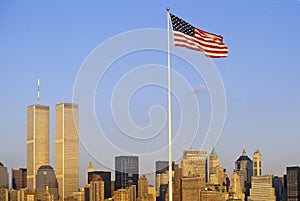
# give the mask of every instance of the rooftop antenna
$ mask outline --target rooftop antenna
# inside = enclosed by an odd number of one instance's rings
[[[38,105],[40,105],[40,80],[38,78]]]

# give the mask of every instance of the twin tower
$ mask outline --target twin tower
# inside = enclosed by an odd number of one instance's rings
[[[55,136],[55,165],[56,173],[59,189],[59,193],[61,200],[73,194],[71,193],[78,191],[78,185],[79,181],[78,174],[78,105],[73,103],[61,103],[56,105]],[[36,180],[37,170],[43,165],[50,165],[49,155],[50,156],[49,142],[50,132],[50,117],[49,106],[37,104],[35,105],[28,106],[27,111],[27,187],[31,189],[36,189]]]

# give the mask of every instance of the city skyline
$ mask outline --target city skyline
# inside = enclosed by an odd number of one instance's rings
[[[227,169],[227,173],[231,175],[236,160],[244,147],[250,156],[258,149],[262,154],[262,174],[284,175],[286,167],[300,164],[297,154],[300,150],[298,146],[300,127],[298,122],[300,117],[299,63],[297,59],[299,42],[297,38],[300,33],[299,15],[300,1],[277,2],[273,1],[262,2],[255,0],[242,3],[217,1],[211,2],[178,2],[164,1],[121,3],[111,2],[101,3],[96,1],[89,4],[76,2],[30,3],[1,2],[0,13],[1,36],[0,59],[3,72],[0,88],[3,94],[1,109],[1,149],[0,162],[7,166],[8,170],[26,167],[26,107],[37,103],[37,79],[41,79],[41,105],[50,105],[50,164],[55,168],[55,114],[55,103],[73,101],[73,90],[81,65],[94,48],[110,38],[127,31],[152,27],[166,29],[165,7],[169,6],[172,12],[196,26],[223,36],[225,44],[229,47],[229,55],[227,59],[214,61],[224,83],[227,99],[227,113],[225,125],[222,135],[215,145],[222,166]],[[125,62],[115,63],[99,86],[95,99],[98,104],[96,107],[98,119],[111,118],[107,114],[108,102],[106,98],[111,95],[115,83],[124,75],[138,65],[159,62],[166,66],[166,55],[151,54],[148,59],[146,54],[140,54],[141,58],[125,58]],[[141,126],[148,125],[149,120],[147,115],[151,106],[161,102],[164,107],[164,100],[144,94],[149,92],[161,93],[160,89],[146,89],[146,93],[138,92],[132,101],[133,119]],[[107,164],[103,165],[101,160],[95,160],[85,147],[79,142],[80,186],[85,182],[85,171],[91,160],[97,170],[107,170]],[[183,62],[179,63],[180,67],[174,63],[173,68],[189,80],[193,89],[203,85],[203,79],[194,79],[193,71],[187,69]],[[206,111],[210,108],[208,93],[204,88],[196,96],[204,113],[201,123],[205,124],[204,129],[209,126],[207,122],[210,116]],[[195,139],[189,148],[200,150],[202,143],[201,131]],[[167,156],[162,155],[161,158],[140,162],[155,169],[154,160],[167,160]],[[118,132],[115,127],[108,127],[104,132],[111,133]],[[213,146],[211,143],[205,149],[209,154]],[[123,149],[131,151],[127,146],[115,144]],[[105,156],[113,164],[113,157]],[[117,140],[116,136],[112,135],[110,140]],[[16,147],[7,155],[12,145]],[[149,183],[153,184],[154,179],[148,178]],[[118,12],[116,16],[111,10]],[[174,115],[177,110],[176,102]],[[137,145],[137,149],[142,149]]]

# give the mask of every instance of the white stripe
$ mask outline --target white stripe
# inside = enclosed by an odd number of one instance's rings
[[[182,40],[183,41],[176,41],[174,40],[174,44],[186,45],[190,47],[196,48],[200,50],[204,50],[221,52],[229,51],[227,49],[213,48],[204,46],[191,40],[187,39],[183,37],[181,37],[175,36],[174,39]],[[187,41],[191,42],[189,43],[185,42]],[[189,44],[192,43],[194,44]]]
[[[187,35],[181,32],[175,31],[173,31],[180,35],[182,35],[182,37],[178,36],[175,36],[174,34],[174,38],[177,38],[183,40],[188,40],[185,38],[189,38],[191,40],[190,42],[196,43],[193,41],[192,40],[195,40],[199,42],[203,43],[203,45],[200,44],[196,44],[199,46],[203,48],[204,49],[213,50],[214,52],[216,47],[217,52],[218,51],[222,48],[226,48],[227,49],[227,46],[223,44],[216,43],[215,41],[210,42],[208,41],[204,41],[192,36]],[[204,45],[217,46],[214,48],[204,46]],[[225,49],[221,50],[223,51],[227,51]],[[211,38],[207,38],[207,39],[212,40]],[[198,35],[196,36],[200,37],[202,36]]]
[[[200,41],[205,44],[215,46],[225,48],[223,47],[227,47],[224,43],[220,41],[221,42],[215,41],[211,38],[207,38],[206,40],[201,36],[199,34],[195,34],[195,40]],[[204,40],[199,40],[199,38],[201,38]]]
[[[185,42],[181,42],[177,41],[173,43],[176,45],[181,45],[187,47],[193,48],[203,52],[207,55],[212,56],[226,57],[228,55],[227,51],[226,53],[222,52],[208,52],[204,50],[206,49],[199,47],[201,46],[196,45],[192,45]]]

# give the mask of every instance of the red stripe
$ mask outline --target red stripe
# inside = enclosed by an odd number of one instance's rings
[[[224,49],[228,49],[224,43],[217,43],[213,41],[204,41],[203,38],[195,37],[193,37],[189,36],[189,37],[182,33],[174,33],[174,37],[177,37],[178,39],[183,38],[187,40],[193,41],[195,43],[200,45],[201,46],[209,48]]]
[[[197,37],[188,36],[182,33],[178,32],[174,32],[174,37],[182,38],[190,40],[193,40],[193,42],[197,43],[202,46],[204,46],[210,48],[224,49],[228,49],[225,44],[220,41],[211,41],[213,40],[207,41],[207,40],[205,41],[202,37],[201,39],[198,35]]]
[[[187,48],[193,50],[202,51],[207,57],[212,58],[216,58],[227,57],[228,53],[228,49],[226,45],[223,42],[223,37],[200,30],[196,28],[195,29],[195,37],[187,35],[181,32],[175,31],[173,31],[174,37],[174,42],[175,46],[178,46]]]
[[[207,55],[213,55],[223,57],[227,56],[228,52],[229,51],[220,51],[208,50],[204,50],[200,47],[199,46],[195,46],[193,43],[187,42],[186,41],[183,43],[179,43],[175,41],[175,46],[178,46],[185,47],[189,49],[201,51],[205,53]]]
[[[228,50],[226,49],[221,49],[211,48],[209,49],[205,47],[201,46],[190,40],[188,40],[176,39],[175,41],[174,39],[175,45],[185,44],[185,43],[189,46],[197,46],[194,48],[200,49],[198,50],[203,50],[209,52],[224,53],[228,53]]]
[[[206,54],[213,54],[217,55],[218,54],[224,57],[228,55],[228,48],[222,43],[210,42],[208,43],[212,45],[208,45],[202,42],[202,38],[198,39],[197,37],[197,39],[193,37],[185,35],[185,34],[178,32],[174,32],[174,40],[175,46],[180,46],[195,50],[202,51]],[[220,46],[221,44],[221,48]]]
[[[223,37],[218,35],[207,32],[204,31],[196,28],[194,28],[195,33],[197,33],[204,37],[213,38],[214,38],[218,39],[222,41],[223,39]]]
[[[227,57],[227,54],[218,54],[208,53],[204,51],[202,51],[207,57],[212,58],[218,58]],[[193,48],[189,46],[183,45],[177,45],[175,46],[184,47],[188,49],[199,51],[201,51],[201,50],[197,48]]]

